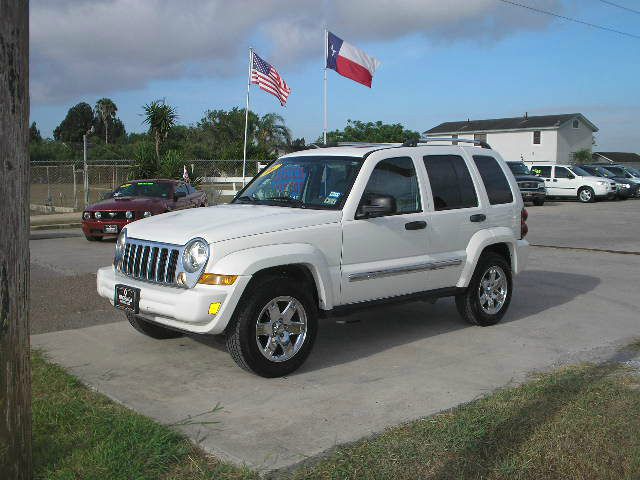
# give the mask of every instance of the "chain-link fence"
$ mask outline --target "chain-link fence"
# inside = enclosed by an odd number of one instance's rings
[[[88,162],[86,173],[82,162],[51,162],[43,161],[31,162],[31,210],[43,213],[81,211],[85,205],[97,202],[121,184],[134,178],[136,166],[134,160],[102,160]],[[210,204],[227,202],[242,186],[243,160],[190,160],[184,162],[193,183],[207,193]],[[253,177],[267,161],[250,160],[246,164],[246,181]]]

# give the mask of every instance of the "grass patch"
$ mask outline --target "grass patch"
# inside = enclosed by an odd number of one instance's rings
[[[620,364],[574,366],[537,376],[524,385],[499,391],[486,397],[444,413],[389,429],[378,436],[338,448],[327,456],[295,471],[271,474],[273,478],[306,479],[517,479],[640,479],[640,392],[638,376]],[[255,472],[230,466],[204,454],[178,433],[130,410],[85,387],[77,379],[33,353],[34,464],[37,478],[58,479],[88,478],[121,479],[240,479],[259,478]]]
[[[258,478],[255,473],[220,462],[194,447],[186,438],[167,427],[132,411],[87,388],[61,368],[48,362],[38,352],[32,352],[33,455],[35,478],[42,479],[242,479]]]
[[[583,365],[541,375],[524,385],[499,391],[487,397],[438,415],[387,430],[378,437],[341,448],[315,465],[293,473],[291,478],[352,479],[360,478],[377,479],[532,479],[640,479],[640,391],[632,386],[638,382],[620,365]]]

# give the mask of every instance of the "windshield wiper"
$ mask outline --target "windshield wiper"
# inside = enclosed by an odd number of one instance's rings
[[[285,203],[292,205],[303,205],[304,202],[301,200],[286,196],[276,196],[278,197],[273,197],[265,198],[265,200],[269,201],[273,201]]]
[[[243,202],[256,203],[258,200],[252,196],[246,195],[244,195],[236,199],[236,201],[241,202]]]

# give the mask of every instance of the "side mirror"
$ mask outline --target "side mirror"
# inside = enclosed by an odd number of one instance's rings
[[[389,215],[397,212],[397,206],[395,198],[389,195],[373,195],[365,199],[366,204],[362,204],[360,205],[356,214],[356,219],[373,218]]]
[[[568,178],[570,179],[574,179],[576,178],[575,175],[571,174],[568,174]]]
[[[174,193],[174,201],[176,201],[180,198],[182,198],[186,197],[186,192],[180,191]]]

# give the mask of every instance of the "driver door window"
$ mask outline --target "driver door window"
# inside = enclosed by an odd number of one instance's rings
[[[412,159],[408,157],[397,157],[383,160],[377,164],[370,177],[362,197],[361,204],[366,204],[369,198],[380,195],[386,195],[394,197],[396,202],[397,210],[395,214],[402,214],[417,213],[422,211],[422,206],[416,172]]]

